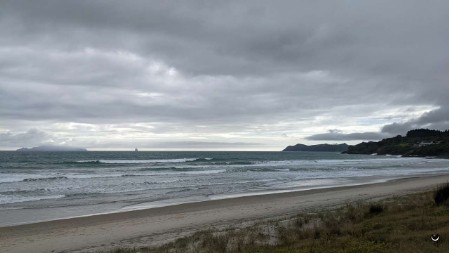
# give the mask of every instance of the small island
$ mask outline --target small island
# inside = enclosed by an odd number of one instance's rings
[[[289,146],[284,149],[283,151],[299,151],[320,152],[346,152],[349,146],[345,143],[342,144],[324,144],[310,145],[310,146],[302,144],[297,144],[293,146]]]
[[[434,157],[442,157],[449,158],[449,130],[444,131],[424,129],[415,129],[407,132],[406,136],[399,135],[391,138],[387,138],[377,142],[363,142],[353,146],[349,146],[345,153],[350,154],[358,154],[399,155],[411,157],[415,156],[420,157],[425,157],[429,156]]]
[[[41,145],[43,146],[39,146],[30,148],[21,148],[16,150],[16,151],[21,152],[85,152],[88,150],[84,148],[66,146],[48,145]]]

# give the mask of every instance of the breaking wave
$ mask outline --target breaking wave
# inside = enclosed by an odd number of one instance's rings
[[[199,158],[183,158],[179,159],[161,159],[141,160],[118,160],[120,159],[114,160],[86,160],[74,162],[77,163],[98,164],[141,164],[162,163],[181,163],[198,160],[197,159]]]
[[[58,176],[60,177],[55,177],[39,178],[27,178],[21,181],[25,182],[42,181],[50,181],[59,180],[68,179],[67,177],[63,176]]]

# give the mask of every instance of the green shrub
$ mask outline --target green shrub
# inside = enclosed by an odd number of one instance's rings
[[[449,197],[449,183],[446,183],[446,184],[442,186],[438,186],[436,191],[434,195],[434,200],[437,205],[440,205],[446,201]]]
[[[384,210],[383,206],[378,204],[374,204],[370,206],[369,211],[370,214],[378,214],[383,212]]]

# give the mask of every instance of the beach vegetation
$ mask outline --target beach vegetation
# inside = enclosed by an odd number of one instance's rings
[[[333,252],[337,253],[390,252],[449,252],[449,205],[437,205],[435,201],[436,192],[444,192],[444,197],[449,186],[445,185],[436,191],[414,194],[386,199],[375,202],[360,202],[349,203],[336,209],[312,210],[308,212],[303,212],[291,217],[277,220],[258,222],[246,227],[228,227],[224,229],[213,229],[197,232],[189,236],[175,240],[162,246],[133,249],[118,249],[112,253],[147,253],[210,252],[261,253],[276,252],[280,253],[301,252]],[[437,232],[442,239],[438,242],[433,242],[430,237]]]

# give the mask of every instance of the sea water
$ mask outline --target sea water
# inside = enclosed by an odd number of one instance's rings
[[[116,212],[192,202],[252,195],[379,182],[391,179],[441,173],[449,173],[449,159],[406,158],[394,156],[353,155],[322,152],[0,152],[0,226],[25,223],[110,212]]]

